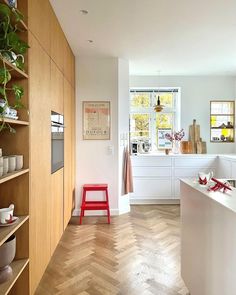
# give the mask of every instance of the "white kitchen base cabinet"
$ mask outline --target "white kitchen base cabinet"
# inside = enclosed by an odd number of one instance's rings
[[[218,163],[218,159],[217,155],[158,155],[149,154],[145,155],[131,156],[133,172],[134,184],[134,193],[130,194],[130,204],[159,204],[179,203],[180,195],[180,178],[197,177],[199,171],[206,172],[213,171],[216,175]]]

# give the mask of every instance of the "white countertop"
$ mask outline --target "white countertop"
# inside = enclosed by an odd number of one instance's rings
[[[188,185],[194,189],[200,192],[206,196],[207,197],[236,213],[236,189],[232,187],[232,191],[229,191],[229,190],[225,193],[223,193],[218,191],[214,192],[212,191],[208,191],[208,186],[199,185],[198,181],[195,179],[180,179],[180,181]],[[212,182],[212,186],[214,183],[215,182]]]
[[[165,153],[149,152],[151,153],[146,153],[140,154],[140,153],[136,155],[130,155],[133,157],[152,157],[150,156],[157,157],[200,157],[204,158],[209,157],[220,157],[233,160],[236,160],[236,154],[175,154],[169,153],[171,154],[167,155]]]

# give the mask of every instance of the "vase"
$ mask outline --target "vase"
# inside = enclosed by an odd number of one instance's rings
[[[174,154],[179,154],[180,152],[180,141],[175,140],[174,142],[173,140],[173,144],[172,151]]]
[[[1,284],[9,280],[12,276],[13,275],[11,266],[10,265],[10,264],[13,260],[15,256],[16,250],[16,238],[13,234],[0,248],[0,284]]]

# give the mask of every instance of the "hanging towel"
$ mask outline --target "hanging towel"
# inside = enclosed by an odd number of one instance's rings
[[[125,148],[124,163],[124,190],[125,194],[127,194],[133,192],[133,183],[132,168],[130,156],[129,152],[128,147]]]

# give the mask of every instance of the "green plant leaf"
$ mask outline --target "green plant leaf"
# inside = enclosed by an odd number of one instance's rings
[[[4,68],[0,68],[0,84],[5,84],[11,80],[11,76],[10,72],[6,69]]]
[[[15,84],[13,84],[12,88],[14,92],[16,99],[16,100],[20,100],[24,94],[24,90],[23,87]]]
[[[0,106],[0,115],[3,115],[4,111],[4,108]]]
[[[11,32],[7,34],[7,43],[10,48],[17,54],[25,54],[27,49],[29,48],[28,44],[20,39],[18,35],[14,32]]]
[[[4,4],[0,4],[0,13],[2,16],[9,17],[11,13],[11,9],[7,6],[9,5]]]
[[[16,67],[22,70],[23,72],[24,68],[24,64],[23,61],[21,57],[17,57],[16,62],[15,60]]]
[[[12,11],[13,14],[15,18],[15,21],[18,22],[24,19],[24,17],[22,13],[18,10],[14,8]]]
[[[5,96],[5,89],[2,87],[0,87],[0,94],[3,96]]]

